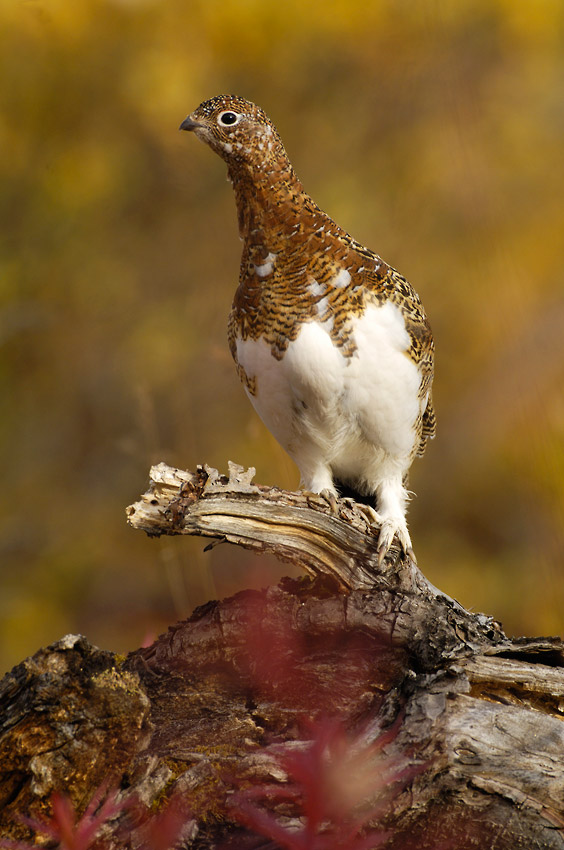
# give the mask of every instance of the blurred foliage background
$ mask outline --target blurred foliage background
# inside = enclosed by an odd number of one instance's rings
[[[228,459],[257,467],[257,481],[295,488],[296,469],[259,422],[243,394],[226,346],[226,320],[237,277],[240,248],[232,194],[222,161],[177,126],[203,99],[227,91],[258,101],[277,124],[298,174],[316,201],[342,225],[407,275],[424,300],[436,336],[438,437],[412,469],[410,523],[420,565],[432,581],[465,605],[497,616],[510,633],[558,634],[564,621],[564,5],[558,0],[308,0],[0,0],[0,342],[2,488],[0,492],[0,669],[4,669],[68,631],[85,633],[96,644],[122,652],[135,647],[204,601],[276,579],[289,568],[222,545],[204,555],[202,540],[150,540],[126,527],[124,509],[145,489],[149,464],[161,460],[188,468],[205,461],[225,471]]]

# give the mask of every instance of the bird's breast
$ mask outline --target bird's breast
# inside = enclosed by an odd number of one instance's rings
[[[409,354],[410,340],[401,311],[392,302],[367,306],[362,314],[348,317],[351,354],[347,347],[339,345],[334,336],[335,315],[319,301],[316,317],[295,325],[292,338],[285,340],[284,345],[273,350],[272,335],[260,335],[256,338],[236,336],[235,355],[240,374],[255,408],[275,437],[288,449],[297,436],[306,432],[326,441],[342,442],[343,433],[353,434],[371,444],[385,445],[396,453],[410,454],[415,438],[415,424],[421,414],[421,373]]]
[[[311,323],[321,324],[333,343],[345,357],[350,357],[355,351],[351,322],[351,317],[360,317],[364,312],[367,301],[362,275],[363,268],[336,262],[328,256],[316,253],[305,262],[299,251],[297,257],[290,249],[275,251],[262,245],[245,251],[242,263],[240,284],[235,294],[230,323],[230,333],[234,331],[242,338],[262,339],[269,343],[274,357],[281,359],[289,345],[296,340],[304,325]],[[378,297],[371,293],[372,301]]]

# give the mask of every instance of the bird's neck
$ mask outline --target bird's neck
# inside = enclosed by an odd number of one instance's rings
[[[304,204],[307,196],[288,159],[284,156],[271,163],[262,163],[258,169],[246,164],[234,166],[230,163],[228,171],[235,193],[240,235],[244,241],[259,233],[270,234],[278,240],[285,240],[295,229],[297,218],[304,214]]]

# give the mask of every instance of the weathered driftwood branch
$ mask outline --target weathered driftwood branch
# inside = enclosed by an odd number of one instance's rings
[[[424,590],[431,596],[447,597],[431,585],[409,560],[401,560],[398,544],[391,545],[384,570],[378,568],[377,538],[370,514],[352,500],[340,500],[334,509],[322,496],[310,493],[286,491],[254,484],[255,468],[245,469],[230,461],[228,478],[206,465],[198,467],[196,474],[161,463],[151,468],[149,489],[140,500],[127,509],[128,522],[134,528],[144,531],[150,536],[183,534],[209,536],[220,542],[229,542],[260,552],[274,553],[278,558],[300,566],[313,577],[329,576],[338,582],[342,590],[373,590],[378,587],[402,586],[407,590]]]
[[[149,646],[123,659],[89,646],[84,639],[67,638],[13,669],[0,686],[0,830],[11,829],[13,812],[42,810],[53,787],[66,790],[80,809],[104,776],[111,776],[125,798],[134,791],[146,806],[178,793],[190,807],[183,834],[186,847],[276,847],[237,822],[235,789],[252,786],[271,789],[263,804],[290,830],[298,828],[303,811],[287,798],[282,804],[273,787],[286,787],[287,773],[279,754],[304,746],[324,717],[338,717],[358,750],[382,740],[382,730],[394,730],[380,747],[389,765],[408,766],[379,817],[389,831],[385,848],[564,848],[564,649],[560,639],[508,639],[493,619],[470,613],[429,584],[416,567],[395,551],[379,571],[373,535],[360,508],[339,503],[337,515],[323,499],[256,486],[251,475],[232,465],[228,479],[205,467],[191,474],[161,464],[153,469],[150,490],[127,512],[130,524],[151,534],[198,534],[270,552],[303,566],[313,579],[286,581],[269,590],[243,592],[228,600],[208,603]],[[131,827],[125,836],[108,838],[108,847],[137,847],[142,839],[141,829]],[[365,799],[378,791],[367,783]],[[355,780],[342,769],[344,785]]]
[[[258,551],[275,553],[279,558],[300,565],[311,575],[331,575],[346,589],[373,588],[377,558],[375,538],[366,534],[369,520],[358,511],[340,501],[338,517],[323,497],[312,494],[297,493],[259,486],[251,482],[256,471],[229,464],[229,478],[206,466],[198,467],[196,474],[177,469],[162,463],[150,469],[151,486],[145,495],[127,510],[129,525],[150,535],[173,534],[203,535]],[[397,547],[391,551],[398,558]]]

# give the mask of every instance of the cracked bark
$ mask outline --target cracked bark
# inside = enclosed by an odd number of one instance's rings
[[[308,737],[307,719],[338,716],[350,734],[368,744],[394,723],[398,730],[386,746],[386,757],[418,766],[414,779],[395,793],[383,821],[389,833],[385,848],[564,848],[564,646],[558,638],[508,639],[494,619],[467,611],[436,588],[394,548],[382,569],[377,566],[376,540],[360,507],[339,501],[337,514],[321,497],[253,485],[252,473],[231,464],[228,478],[204,466],[192,474],[160,464],[151,470],[151,488],[128,512],[129,524],[150,534],[194,534],[268,553],[303,567],[309,577],[204,605],[149,646],[122,658],[91,646],[84,638],[69,636],[18,665],[0,684],[0,835],[26,836],[30,832],[12,816],[46,811],[52,789],[65,790],[79,811],[105,778],[120,786],[124,798],[133,790],[147,807],[179,791],[190,806],[183,847],[275,847],[236,823],[230,804],[232,789],[251,783],[285,783],[276,754],[281,747],[294,747]],[[142,841],[134,828],[120,838],[106,838],[108,847],[136,847]]]

